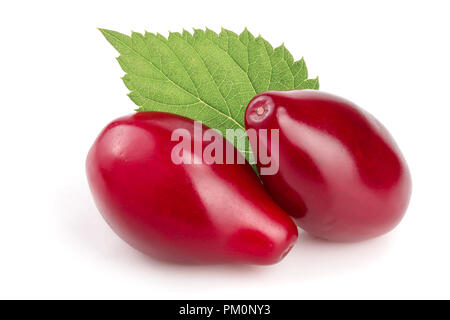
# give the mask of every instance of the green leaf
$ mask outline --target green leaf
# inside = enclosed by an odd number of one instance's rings
[[[226,129],[242,129],[241,133],[231,142],[245,155],[248,161],[252,159],[250,147],[244,132],[245,128],[244,116],[247,104],[258,93],[269,90],[319,89],[318,78],[308,80],[308,74],[304,59],[295,61],[284,45],[274,48],[260,36],[255,37],[246,29],[239,35],[231,31],[224,29],[218,34],[209,29],[178,33],[169,33],[168,39],[159,34],[148,33],[142,34],[134,32],[129,36],[111,30],[99,29],[105,37],[120,54],[118,62],[126,74],[123,78],[124,83],[130,91],[129,96],[134,103],[139,106],[138,111],[161,111],[174,113],[200,121],[209,127],[217,129],[226,137]]]

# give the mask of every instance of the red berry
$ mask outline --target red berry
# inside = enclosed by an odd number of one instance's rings
[[[336,96],[318,91],[302,90],[301,91],[265,92],[255,97],[249,104],[246,111],[246,127],[256,129],[279,129],[279,171],[273,175],[262,175],[261,179],[272,197],[288,214],[294,217],[299,226],[313,235],[326,239],[340,241],[356,241],[378,236],[390,231],[400,222],[408,205],[411,191],[411,177],[406,163],[398,147],[389,133],[378,120],[352,103]],[[270,150],[271,144],[269,131],[268,147]],[[259,170],[264,165],[258,163]],[[254,140],[251,148],[255,147]]]
[[[174,129],[186,129],[191,135],[192,153],[184,156],[191,156],[194,152],[194,140],[199,138],[194,135],[194,122],[189,119],[171,114],[155,112],[142,112],[120,118],[110,123],[101,133],[90,150],[87,159],[87,174],[91,190],[99,210],[112,229],[133,247],[154,257],[175,262],[204,263],[243,263],[266,264],[276,263],[286,255],[297,239],[297,226],[269,197],[249,164],[175,164],[171,158],[171,152],[178,141],[171,141],[171,135]],[[219,134],[224,144],[224,148],[232,146]],[[201,142],[203,148],[210,142]],[[209,128],[202,126],[202,132]]]

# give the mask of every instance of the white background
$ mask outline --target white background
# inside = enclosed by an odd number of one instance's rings
[[[110,1],[2,1],[0,7],[0,298],[224,298],[269,299],[338,298],[450,298],[450,153],[449,149],[450,125],[450,10],[448,1],[194,1]],[[84,169],[84,162],[88,149],[101,129],[114,118],[132,112],[135,106],[126,95],[127,91],[120,78],[123,74],[115,58],[118,54],[95,28],[102,27],[128,33],[132,30],[163,33],[206,26],[220,32],[221,25],[238,33],[246,26],[255,34],[260,33],[275,46],[284,43],[297,59],[304,55],[311,76],[320,75],[321,89],[348,98],[374,114],[391,130],[409,163],[413,178],[413,195],[408,212],[397,229],[386,236],[364,243],[340,244],[323,242],[302,234],[294,250],[279,264],[272,266],[176,266],[152,260],[131,249],[110,230],[95,208],[88,189]]]

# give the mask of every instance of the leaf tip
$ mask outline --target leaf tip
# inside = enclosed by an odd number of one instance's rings
[[[316,76],[315,81],[315,89],[318,90],[319,90],[320,86],[319,81],[319,76]]]
[[[110,30],[98,27],[96,29],[102,33],[102,35],[106,37],[106,35]]]

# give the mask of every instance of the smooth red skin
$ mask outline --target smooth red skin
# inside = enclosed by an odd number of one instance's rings
[[[140,112],[114,120],[102,131],[89,152],[86,164],[88,180],[98,209],[115,232],[133,247],[156,258],[178,263],[233,263],[270,264],[278,262],[287,254],[297,239],[297,226],[269,197],[249,164],[174,164],[171,160],[171,150],[179,141],[171,141],[172,130],[179,128],[187,129],[194,137],[193,120],[171,114],[155,112]],[[224,142],[224,149],[228,143],[219,135]],[[203,147],[210,143],[204,142]],[[193,143],[191,149],[194,153]]]
[[[299,226],[314,236],[335,241],[358,241],[382,235],[393,229],[401,220],[407,208],[411,192],[411,177],[406,163],[399,149],[388,131],[374,117],[347,100],[323,92],[307,90],[297,90],[281,92],[265,92],[255,97],[249,104],[246,111],[246,127],[257,129],[279,129],[279,169],[278,174],[261,176],[263,182],[270,195],[286,212],[294,218]],[[264,112],[258,116],[257,109],[263,107]],[[267,147],[270,151],[270,139]]]

